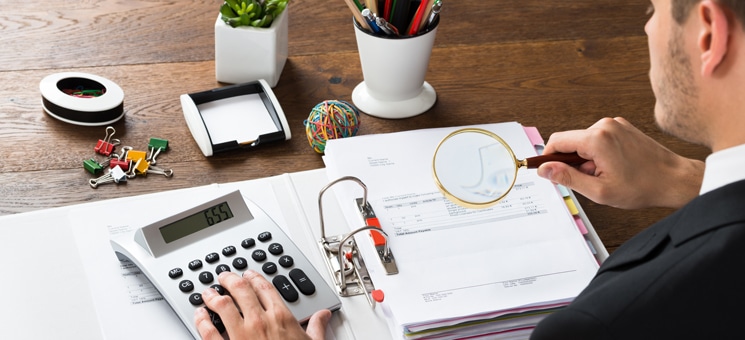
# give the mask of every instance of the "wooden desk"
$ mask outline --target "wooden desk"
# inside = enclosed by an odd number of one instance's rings
[[[221,0],[175,1],[83,1],[45,2],[0,1],[0,211],[2,215],[105,199],[222,182],[244,180],[323,167],[322,158],[309,147],[302,122],[316,103],[328,99],[351,100],[351,91],[362,79],[350,13],[342,0],[292,0],[290,6],[289,58],[275,91],[290,123],[293,138],[289,141],[255,150],[245,150],[204,158],[192,138],[183,118],[178,95],[219,87],[214,74],[214,26]],[[362,115],[360,135],[424,128],[511,121],[537,126],[547,139],[552,131],[586,128],[604,116],[623,116],[678,153],[702,159],[707,151],[661,134],[652,122],[654,98],[649,85],[647,41],[644,31],[646,2],[631,0],[595,0],[549,1],[545,0],[445,1],[426,80],[436,88],[439,101],[424,115],[402,120],[385,120]],[[171,148],[158,158],[158,164],[175,170],[171,179],[156,175],[131,180],[127,185],[106,185],[94,190],[86,183],[92,176],[82,168],[82,161],[93,156],[94,143],[105,136],[105,127],[80,127],[61,122],[42,112],[39,82],[44,76],[63,71],[77,71],[97,74],[118,83],[125,91],[125,118],[114,124],[117,138],[132,146],[145,148],[150,137],[168,138]],[[610,252],[641,229],[671,212],[663,209],[649,209],[629,212],[580,201]],[[112,210],[112,218],[125,212]]]

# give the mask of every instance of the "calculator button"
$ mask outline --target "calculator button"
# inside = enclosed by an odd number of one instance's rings
[[[217,266],[215,272],[216,270],[216,274],[218,274],[218,275],[223,272],[230,272],[231,270],[229,266],[224,264],[221,264]]]
[[[205,284],[206,284],[210,283],[214,281],[214,277],[211,272],[206,271],[199,273],[199,281]]]
[[[266,262],[262,267],[262,271],[267,274],[272,275],[270,274],[275,274],[277,271],[277,267],[274,263],[270,262]]]
[[[194,284],[189,280],[184,280],[179,283],[179,289],[183,292],[190,292],[194,290]]]
[[[251,248],[251,247],[255,246],[255,240],[252,238],[247,238],[241,242],[241,246],[245,249]]]
[[[234,267],[239,270],[245,269],[247,266],[247,262],[245,258],[241,257],[238,257],[234,259],[232,263],[233,267]]]
[[[272,281],[275,287],[280,293],[285,300],[289,302],[293,302],[297,301],[299,296],[297,292],[290,282],[286,277],[282,275],[277,275]]]
[[[183,274],[183,272],[181,268],[175,268],[169,271],[169,277],[173,279],[175,279],[181,277]]]
[[[225,256],[231,256],[235,254],[236,252],[236,248],[233,246],[228,246],[224,248],[223,247],[222,254]]]
[[[279,255],[283,253],[283,248],[281,244],[277,243],[272,243],[271,245],[270,243],[268,250],[271,254],[275,255]]]
[[[264,242],[269,241],[272,237],[271,233],[267,231],[260,233],[257,237],[259,241]]]
[[[266,253],[262,250],[255,250],[252,254],[252,259],[258,262],[264,261],[266,258]]]
[[[197,270],[201,268],[202,266],[202,261],[197,259],[190,262],[188,266],[190,270]]]
[[[288,255],[283,255],[285,256],[280,257],[279,261],[278,261],[281,266],[285,268],[287,268],[291,267],[294,263],[294,261],[292,257]]]
[[[305,295],[312,295],[315,291],[315,287],[314,285],[307,276],[301,269],[297,268],[290,271],[289,275],[292,280],[301,292]]]
[[[209,287],[212,288],[217,292],[217,293],[221,295],[225,295],[227,292],[224,287],[220,286],[222,285],[215,284]]]
[[[205,307],[210,317],[211,321],[215,327],[220,333],[224,333],[226,329],[219,315],[216,313]]]
[[[213,252],[207,255],[206,254],[205,261],[208,263],[213,263],[219,260],[219,254]]]
[[[201,305],[203,301],[202,302],[202,297],[200,293],[194,293],[190,295],[189,300],[192,305],[197,306]]]

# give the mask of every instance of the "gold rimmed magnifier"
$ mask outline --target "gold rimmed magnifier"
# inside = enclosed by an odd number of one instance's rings
[[[465,128],[450,133],[439,143],[435,151],[432,165],[434,178],[438,187],[447,198],[460,205],[469,208],[484,208],[495,204],[505,197],[515,184],[519,168],[524,167],[529,169],[538,167],[545,162],[557,161],[576,166],[588,161],[573,153],[561,153],[537,156],[518,160],[513,151],[503,139],[493,132],[477,128]]]

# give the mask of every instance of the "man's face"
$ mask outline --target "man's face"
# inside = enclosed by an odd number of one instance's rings
[[[697,109],[698,92],[689,56],[685,48],[684,28],[673,20],[671,9],[671,0],[651,0],[655,11],[646,24],[645,28],[648,38],[651,65],[650,70],[650,77],[652,88],[656,98],[655,117],[657,123],[663,131],[688,141],[696,143],[704,142],[698,129],[703,125],[699,124],[700,115]]]

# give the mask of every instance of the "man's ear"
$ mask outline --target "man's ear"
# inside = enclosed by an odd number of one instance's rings
[[[697,42],[701,52],[701,71],[703,77],[708,77],[712,75],[718,66],[720,66],[728,50],[729,31],[733,24],[728,20],[731,20],[723,6],[711,0],[703,0],[696,8],[698,9],[697,14],[698,18],[701,23],[701,31]]]

